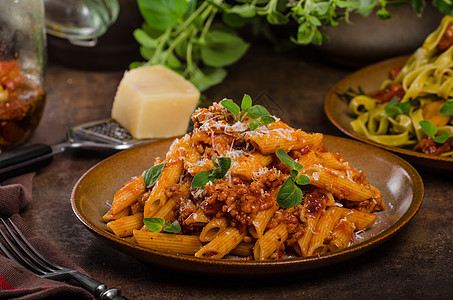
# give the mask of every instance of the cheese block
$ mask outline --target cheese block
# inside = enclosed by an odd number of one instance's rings
[[[154,66],[145,66],[133,69],[125,73],[118,87],[114,100],[112,110],[112,118],[129,131],[134,138],[138,139],[161,138],[165,138],[177,136],[185,134],[188,128],[191,115],[195,109],[200,97],[200,93],[197,88],[183,77],[172,70],[160,65]]]

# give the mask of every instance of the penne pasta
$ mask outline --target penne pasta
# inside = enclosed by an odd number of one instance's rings
[[[143,214],[141,213],[137,213],[137,214],[126,216],[124,216],[119,219],[111,221],[107,223],[108,228],[116,235],[120,237],[124,237],[131,236],[134,230],[141,228],[143,225]]]
[[[319,133],[309,133],[296,129],[269,115],[255,119],[256,115],[266,114],[263,109],[244,106],[247,112],[234,114],[221,104],[215,103],[210,107],[198,109],[192,116],[194,131],[173,141],[164,159],[156,158],[154,162],[155,167],[126,183],[113,197],[112,207],[102,216],[109,230],[119,237],[131,239],[142,246],[162,251],[212,259],[228,259],[231,254],[246,260],[271,260],[296,255],[303,257],[339,250],[350,245],[356,231],[368,229],[376,220],[376,212],[385,209],[381,192],[367,181],[366,174],[354,168],[339,154],[330,152],[323,146],[323,135]]]
[[[197,236],[187,235],[179,235],[164,233],[156,233],[151,231],[139,230],[134,230],[133,235],[136,241],[139,245],[162,251],[167,252],[185,254],[190,255],[194,255],[202,246]]]
[[[236,248],[245,236],[245,232],[241,233],[237,228],[233,227],[229,227],[218,235],[211,241],[205,245],[198,251],[195,254],[196,257],[213,258],[220,259],[218,258],[223,258],[226,254],[230,253],[232,249]]]
[[[262,260],[266,259],[282,245],[286,240],[288,236],[288,232],[285,224],[281,223],[275,228],[269,230],[262,236],[258,239],[253,248],[253,253],[255,260]]]

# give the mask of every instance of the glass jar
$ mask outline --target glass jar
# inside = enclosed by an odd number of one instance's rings
[[[0,12],[0,150],[4,151],[18,145],[24,141],[38,125],[43,112],[46,100],[45,72],[46,68],[46,40],[44,22],[44,9],[42,1],[34,0],[16,0],[14,1],[3,1]]]
[[[119,11],[119,5],[118,0],[10,0],[2,2],[0,12],[0,152],[16,147],[26,140],[39,124],[42,116],[46,100],[45,72],[47,60],[46,33],[66,39],[75,45],[94,46],[97,42],[97,38],[105,33],[108,27],[116,21]]]

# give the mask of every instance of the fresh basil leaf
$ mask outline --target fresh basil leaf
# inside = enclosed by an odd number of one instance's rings
[[[143,180],[146,188],[148,188],[154,185],[157,181],[161,175],[164,167],[165,167],[165,163],[161,163],[151,168],[144,173]]]
[[[299,173],[297,170],[293,169],[291,171],[291,179],[292,177],[293,181],[296,181],[297,177]]]
[[[226,76],[227,76],[227,72],[222,68],[212,68],[204,68],[203,71],[199,70],[195,71],[193,75],[190,77],[190,81],[202,92],[206,90],[212,86],[216,85],[223,81]]]
[[[149,48],[155,48],[157,47],[157,43],[155,39],[151,38],[143,29],[136,29],[133,31],[133,35],[136,40],[141,46]]]
[[[290,170],[294,170],[298,171],[302,169],[304,167],[299,163],[298,163],[291,158],[286,152],[281,149],[278,149],[276,152],[277,157],[286,165],[292,169]]]
[[[434,138],[437,131],[437,128],[431,122],[424,120],[423,120],[419,122],[419,124],[424,132],[429,136],[429,137]]]
[[[296,206],[302,202],[303,197],[303,193],[300,188],[298,188],[292,180],[291,178],[288,178],[283,184],[280,189],[277,196],[277,203],[283,208],[290,208]]]
[[[174,26],[177,22],[182,20],[188,8],[188,2],[185,0],[155,0],[151,1],[147,0],[136,0],[140,11],[147,24],[150,26],[163,31],[170,27]]]
[[[267,20],[270,24],[277,25],[287,24],[289,21],[288,17],[277,11],[274,11],[266,16]]]
[[[236,14],[244,18],[251,18],[255,16],[256,14],[256,10],[254,5],[248,4],[243,4],[241,5],[236,5],[227,10],[227,12],[232,14]]]
[[[270,124],[276,122],[275,118],[271,116],[262,116],[260,119],[260,121],[261,125],[265,125]]]
[[[178,221],[173,221],[175,222],[171,223],[168,221],[165,223],[165,227],[163,227],[163,231],[165,231],[171,233],[178,233],[182,230],[181,229],[180,225]]]
[[[238,105],[234,103],[231,99],[225,99],[220,102],[220,104],[223,106],[229,111],[234,114],[234,115],[237,120],[240,112],[240,109]]]
[[[299,175],[301,176],[297,177],[296,182],[295,180],[296,184],[301,185],[308,185],[309,183],[309,178],[305,175]]]
[[[441,12],[446,15],[452,15],[453,7],[453,3],[452,1],[444,0],[433,0],[433,6],[434,6]]]
[[[211,172],[210,170],[208,171],[201,171],[195,175],[192,181],[191,186],[192,189],[202,187],[206,185],[207,183],[211,181]]]
[[[442,132],[442,134],[438,136],[436,136],[432,139],[436,142],[440,144],[441,144],[445,143],[448,139],[449,138],[449,134],[446,132]]]
[[[234,34],[220,30],[210,30],[205,38],[205,44],[201,46],[200,51],[202,61],[208,66],[217,67],[222,67],[230,65],[234,63],[242,57],[248,49],[250,45],[247,43],[240,37]]]
[[[144,220],[143,221],[145,226],[149,229],[154,232],[159,232],[161,231],[163,227],[165,222],[163,218],[151,217],[149,218],[144,218]]]
[[[144,58],[148,60],[152,59],[155,54],[156,50],[157,49],[152,48],[140,47],[140,53],[142,56]]]
[[[260,105],[254,105],[247,110],[247,117],[253,119],[258,119],[264,116],[269,116],[269,111],[268,113],[267,109]]]
[[[453,100],[448,100],[450,101],[445,102],[442,106],[440,110],[441,115],[442,114],[449,115],[453,115]]]
[[[251,131],[252,131],[256,130],[260,125],[261,127],[261,123],[259,122],[254,121],[250,121],[249,126]]]
[[[243,112],[249,110],[252,106],[252,101],[251,97],[247,94],[244,94],[241,104],[241,108]]]
[[[222,15],[222,21],[227,25],[233,28],[239,28],[243,27],[248,24],[250,20],[247,19],[240,16],[241,15],[230,13],[225,13],[223,14]]]

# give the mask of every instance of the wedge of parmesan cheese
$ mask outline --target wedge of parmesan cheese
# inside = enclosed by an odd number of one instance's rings
[[[200,96],[198,89],[183,77],[172,70],[160,65],[139,67],[126,72],[119,85],[114,100],[112,110],[112,118],[129,131],[133,137],[137,139],[160,138],[165,138],[177,136],[185,134],[188,128],[191,115],[195,109]]]

